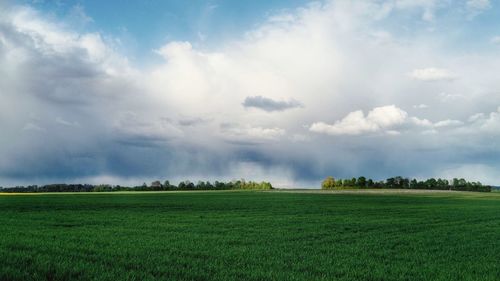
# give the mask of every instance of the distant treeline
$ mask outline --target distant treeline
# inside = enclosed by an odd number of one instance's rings
[[[145,183],[142,185],[130,187],[117,185],[99,184],[101,185],[81,184],[51,184],[39,186],[35,185],[10,187],[0,187],[0,192],[72,192],[102,192],[125,191],[156,191],[191,190],[265,190],[273,189],[271,183],[267,182],[259,182],[240,180],[236,180],[236,181],[224,182],[215,181],[214,183],[202,181],[197,182],[196,184],[189,181],[185,181],[181,182],[177,185],[170,184],[170,182],[166,181],[162,183],[159,181],[155,181],[148,185]]]
[[[345,189],[381,188],[394,189],[417,189],[440,190],[472,191],[483,192],[491,192],[492,187],[487,185],[483,185],[479,182],[469,182],[462,178],[460,179],[455,178],[451,181],[444,179],[440,179],[431,178],[424,181],[419,181],[415,179],[410,179],[398,176],[398,177],[389,178],[384,181],[373,181],[362,176],[358,178],[346,179],[335,179],[332,177],[327,177],[322,183],[322,189],[338,190]]]

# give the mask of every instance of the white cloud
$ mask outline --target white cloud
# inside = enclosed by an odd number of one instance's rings
[[[404,123],[407,117],[407,113],[393,105],[388,105],[390,106],[377,107],[367,113],[366,118],[364,114],[361,110],[349,113],[346,117],[336,122],[332,125],[322,122],[313,123],[310,127],[310,131],[318,133],[323,133],[331,135],[358,135],[366,133],[371,133],[383,131],[391,131],[388,130]]]
[[[417,126],[424,127],[432,127],[435,125],[432,122],[427,119],[420,119],[416,117],[412,117],[411,116],[410,121]]]
[[[446,69],[436,68],[431,67],[429,68],[415,69],[410,75],[413,79],[423,81],[450,81],[456,79],[456,76]]]
[[[452,94],[443,92],[439,94],[438,97],[442,102],[456,102],[457,100],[461,100],[465,98],[466,97],[462,94]]]
[[[496,134],[500,134],[500,107],[498,107],[497,111],[492,112],[488,114],[480,113],[475,114],[470,117],[469,116],[469,121],[474,123],[472,124],[473,128],[477,128],[480,131]]]
[[[468,118],[469,123],[470,122],[474,122],[482,120],[485,118],[485,114],[483,113],[477,113],[472,115]]]
[[[323,122],[317,122],[312,124],[309,129],[311,132],[322,133],[332,135],[358,135],[378,132],[382,132],[393,135],[400,135],[402,131],[409,132],[419,132],[423,134],[435,134],[440,132],[436,129],[455,128],[463,127],[465,123],[459,120],[455,120],[449,119],[438,121],[434,123],[427,119],[423,119],[413,116],[409,117],[405,111],[392,105],[392,106],[379,107],[372,110],[365,117],[362,111],[351,112],[347,116],[331,125]],[[468,118],[476,121],[485,116],[483,114]],[[491,113],[496,116],[497,113]],[[485,119],[482,123],[486,123]],[[397,129],[399,126],[400,130]]]
[[[38,12],[30,8],[23,7],[18,9],[9,17],[10,23],[17,32],[33,41],[33,48],[42,55],[54,57],[59,56],[72,56],[76,59],[92,63],[96,70],[103,71],[108,74],[112,75],[123,74],[129,74],[133,71],[126,58],[118,54],[104,41],[99,33],[88,33],[80,34],[70,31],[64,29],[61,25],[42,19]]]
[[[464,124],[462,121],[456,120],[446,119],[448,120],[443,120],[435,123],[434,126],[434,127],[438,128],[449,127],[453,127],[460,126]]]
[[[417,104],[419,105],[414,105],[413,108],[418,109],[424,109],[429,108],[429,106],[425,104]]]
[[[282,136],[285,135],[285,130],[281,128],[272,128],[252,127],[247,128],[243,130],[248,136],[258,138],[266,139],[270,139],[272,140]]]
[[[269,128],[246,126],[242,127],[234,124],[222,124],[221,131],[223,138],[231,142],[252,143],[259,143],[265,141],[276,141],[281,137],[285,135],[286,131],[284,129],[275,127],[273,128]]]

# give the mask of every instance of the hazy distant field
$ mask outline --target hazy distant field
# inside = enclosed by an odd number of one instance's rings
[[[408,193],[395,191],[363,192],[244,192],[189,192],[94,194],[57,194],[0,196],[0,280],[193,280],[447,280],[500,280],[500,193],[419,192]]]

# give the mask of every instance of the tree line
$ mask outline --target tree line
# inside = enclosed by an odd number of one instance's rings
[[[469,182],[462,178],[455,178],[450,181],[446,179],[437,178],[439,179],[432,178],[425,180],[410,179],[399,176],[380,181],[374,181],[362,176],[357,178],[347,179],[336,179],[330,176],[322,181],[321,188],[323,189],[330,190],[353,189],[376,188],[399,189],[417,189],[440,190],[472,191],[481,192],[491,192],[492,187],[488,185],[484,185],[479,182]]]
[[[17,192],[21,193],[28,192],[101,192],[128,191],[163,191],[186,190],[269,190],[273,188],[270,182],[262,182],[246,181],[242,179],[226,182],[216,181],[212,183],[208,181],[198,181],[196,184],[187,180],[181,182],[177,185],[171,184],[168,180],[163,182],[157,181],[153,181],[150,185],[144,184],[136,186],[127,186],[103,184],[96,185],[86,184],[51,184],[38,186],[38,185],[7,187],[0,187],[0,192]]]

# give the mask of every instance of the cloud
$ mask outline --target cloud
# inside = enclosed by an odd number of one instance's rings
[[[438,128],[447,127],[453,127],[460,126],[464,124],[462,121],[457,120],[453,120],[447,119],[448,120],[443,120],[438,122],[434,124],[434,127]]]
[[[417,133],[427,134],[431,133],[436,134],[442,129],[459,128],[466,128],[464,121],[449,119],[442,120],[434,123],[427,119],[423,119],[413,116],[408,116],[407,112],[393,105],[374,108],[365,116],[362,110],[352,112],[342,119],[337,121],[333,124],[329,124],[322,122],[313,123],[309,128],[310,132],[321,133],[335,136],[344,135],[349,135],[353,136],[357,135],[379,133],[384,133],[390,135],[400,135],[402,132],[407,133]],[[485,114],[475,114],[469,118],[469,122],[476,122],[487,123],[496,118],[496,113],[491,113],[489,120],[485,119]]]
[[[114,47],[112,35],[99,32],[80,32],[48,15],[26,7],[0,9],[0,128],[0,184],[84,180],[92,182],[109,179],[116,183],[139,183],[152,178],[167,179],[232,179],[246,175],[289,185],[314,186],[325,176],[350,177],[362,174],[379,179],[398,174],[425,177],[457,167],[478,164],[497,169],[500,147],[490,140],[500,133],[500,113],[490,107],[500,104],[498,73],[500,61],[496,52],[481,49],[462,52],[451,33],[455,15],[463,12],[464,1],[456,5],[448,1],[326,1],[273,15],[244,33],[220,42],[201,42],[169,41],[157,48],[155,60],[146,67],[133,61]],[[453,81],[453,83],[417,83],[413,81]],[[422,68],[422,65],[439,65],[446,68]],[[336,136],[327,139],[321,133]],[[95,21],[86,24],[92,26],[100,24]],[[439,25],[433,32],[427,29]]]
[[[364,113],[360,110],[349,113],[347,116],[331,125],[321,122],[313,123],[308,130],[318,133],[323,133],[331,135],[359,135],[365,133],[371,133],[385,131],[395,132],[390,128],[393,128],[404,123],[407,117],[407,113],[393,105],[388,106],[378,107],[368,112],[365,118]]]
[[[55,122],[62,125],[71,127],[75,127],[79,126],[79,123],[75,121],[71,122],[64,119],[60,117],[57,117],[55,120]]]
[[[23,128],[24,131],[37,131],[42,132],[46,131],[45,129],[33,123],[27,123]]]
[[[490,0],[468,0],[466,3],[466,7],[469,13],[468,18],[471,19],[480,14],[486,10],[490,9],[492,5],[491,4]]]
[[[456,79],[456,76],[447,70],[446,69],[434,68],[430,67],[432,68],[429,68],[415,69],[410,75],[413,79],[423,81],[450,81]]]
[[[426,0],[422,1],[406,0],[399,0],[395,2],[395,6],[401,9],[411,9],[420,8],[422,11],[421,19],[429,22],[434,20],[436,11],[444,5],[445,6],[447,5],[446,1]]]
[[[424,127],[432,127],[435,125],[432,122],[427,119],[420,119],[416,117],[412,117],[411,116],[410,121],[417,126]]]
[[[439,94],[438,97],[442,102],[454,102],[458,100],[462,100],[467,97],[466,96],[462,94],[452,94],[443,92]]]
[[[424,109],[429,108],[429,106],[425,104],[420,104],[416,105],[413,105],[413,108],[418,109]]]
[[[491,4],[490,0],[468,0],[465,4],[467,8],[473,11],[480,12],[488,9],[491,8]]]
[[[177,121],[180,126],[190,127],[193,126],[202,125],[208,122],[210,122],[210,120],[201,118],[199,117],[194,117],[188,118],[184,117],[186,118],[182,118]]]
[[[490,0],[469,0],[466,2],[466,6],[471,9],[482,10],[489,9],[491,6]]]
[[[301,103],[295,100],[287,100],[289,101],[281,100],[282,101],[275,100],[261,96],[251,96],[244,99],[243,106],[246,108],[255,108],[263,110],[268,112],[279,111],[283,111],[288,109],[304,107]]]
[[[131,144],[138,143],[141,145],[148,143],[151,145],[160,145],[174,138],[179,138],[184,136],[183,131],[176,127],[166,120],[158,119],[145,118],[134,112],[126,112],[115,122],[114,127],[115,132],[119,142]]]
[[[86,25],[94,22],[94,19],[86,14],[85,9],[81,4],[77,4],[71,8],[68,15],[68,21],[77,26],[84,26]]]
[[[469,117],[468,121],[472,123],[472,128],[478,129],[475,131],[482,132],[486,132],[490,134],[494,134],[495,135],[500,134],[500,105],[496,111],[491,112],[488,114],[482,113],[478,113],[473,115]]]
[[[286,131],[284,129],[275,127],[273,128],[269,128],[246,126],[242,127],[235,124],[221,124],[221,132],[226,140],[230,142],[239,143],[243,143],[254,144],[271,141],[276,141],[281,137],[285,135]]]

